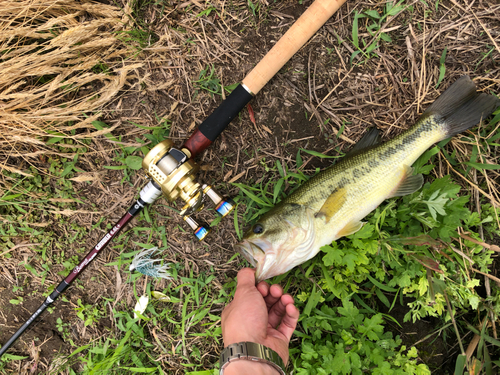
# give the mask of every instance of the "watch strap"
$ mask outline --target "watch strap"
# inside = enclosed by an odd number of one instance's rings
[[[266,363],[276,369],[281,375],[285,375],[285,364],[277,352],[263,345],[251,342],[240,342],[238,343],[230,344],[221,352],[220,359],[220,375],[223,375],[224,370],[231,362],[241,360],[247,360]]]

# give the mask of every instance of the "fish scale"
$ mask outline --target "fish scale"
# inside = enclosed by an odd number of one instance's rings
[[[324,246],[341,237],[354,233],[362,227],[361,220],[387,198],[410,194],[418,190],[423,184],[423,175],[413,175],[411,166],[423,152],[435,143],[466,130],[491,114],[500,104],[500,100],[492,95],[476,93],[475,84],[466,75],[458,80],[439,97],[424,113],[414,126],[393,139],[383,144],[374,144],[378,137],[373,137],[374,132],[368,132],[350,154],[334,165],[314,176],[262,217],[244,236],[243,241],[236,247],[256,269],[256,277],[258,281],[283,273],[313,257]]]

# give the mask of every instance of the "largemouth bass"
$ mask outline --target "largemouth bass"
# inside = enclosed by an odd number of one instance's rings
[[[500,104],[500,100],[492,95],[477,93],[475,85],[468,76],[463,76],[445,91],[422,115],[413,127],[386,143],[377,144],[376,132],[370,131],[344,159],[313,177],[262,217],[245,234],[242,242],[236,247],[256,269],[256,280],[260,281],[284,273],[315,256],[322,247],[341,237],[354,233],[363,226],[361,220],[386,199],[413,193],[423,186],[422,174],[413,175],[412,165],[420,155],[435,143],[469,129],[491,114]]]

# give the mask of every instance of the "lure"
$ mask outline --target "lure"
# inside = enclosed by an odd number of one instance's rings
[[[160,252],[157,246],[149,249],[144,249],[135,256],[129,268],[130,272],[135,270],[147,276],[155,278],[159,278],[172,279],[171,274],[167,271],[170,267],[169,264],[163,264],[163,259],[152,258],[155,254]]]

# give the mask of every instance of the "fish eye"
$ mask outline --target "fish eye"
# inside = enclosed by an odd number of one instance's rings
[[[263,233],[264,229],[262,225],[260,224],[255,224],[253,228],[253,231],[255,234],[259,234]]]

